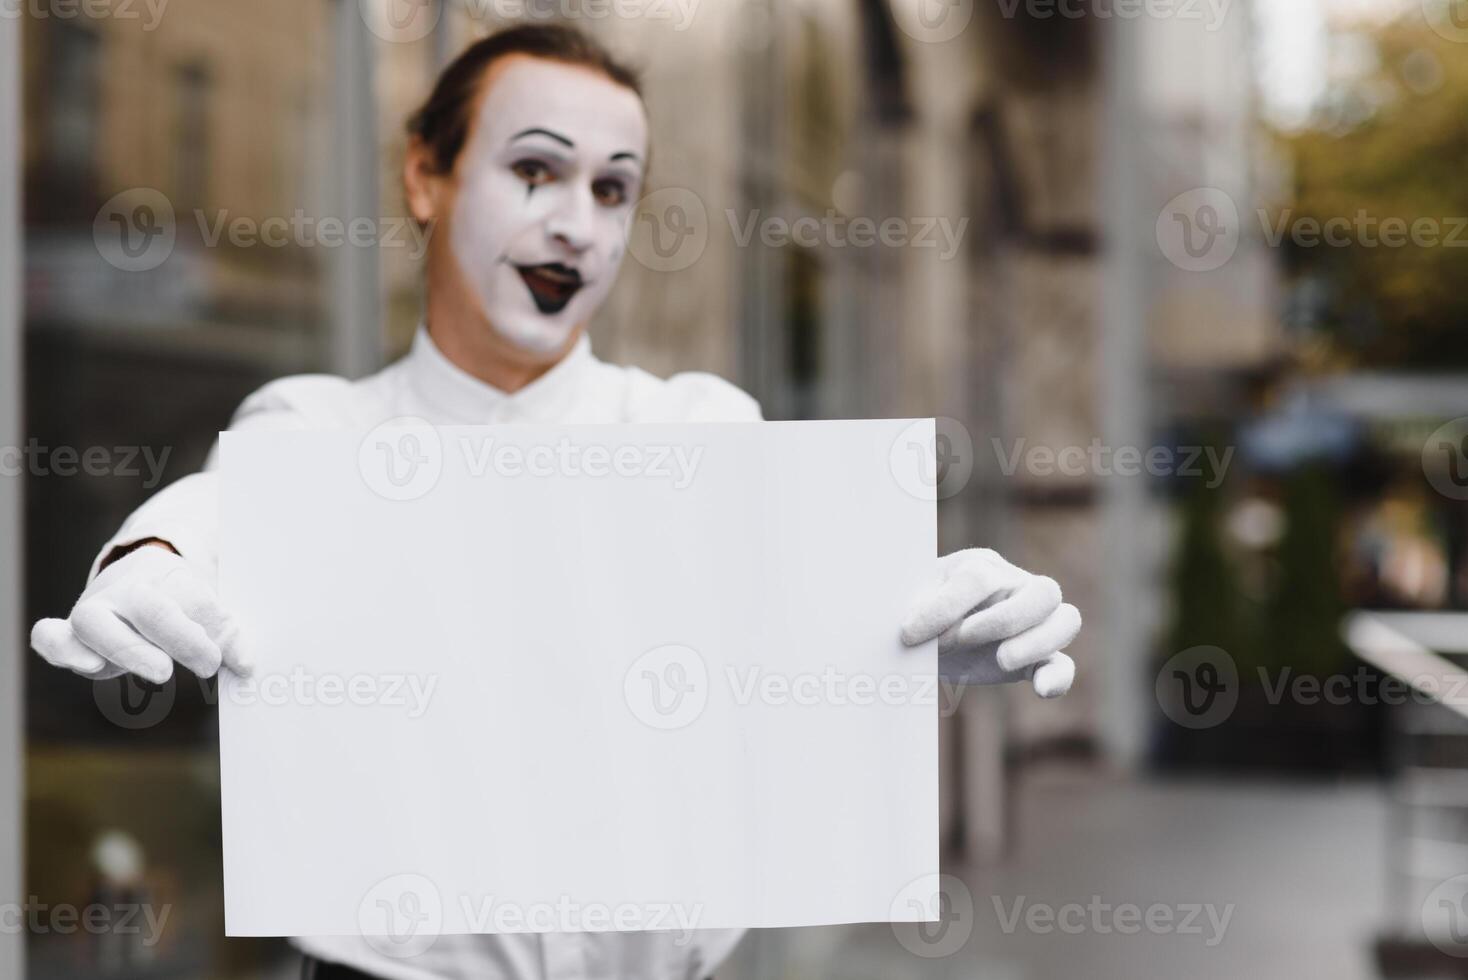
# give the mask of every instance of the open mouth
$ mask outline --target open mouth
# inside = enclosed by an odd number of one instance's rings
[[[570,301],[577,291],[586,284],[578,270],[560,263],[548,263],[538,265],[516,266],[517,270],[526,284],[539,311],[544,314],[558,314]]]

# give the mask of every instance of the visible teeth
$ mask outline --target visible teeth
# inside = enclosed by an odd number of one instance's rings
[[[546,266],[540,266],[529,270],[535,275],[561,285],[574,285],[580,282],[579,273],[572,271],[562,270]]]

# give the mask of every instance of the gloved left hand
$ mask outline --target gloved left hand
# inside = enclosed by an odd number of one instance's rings
[[[1073,660],[1062,651],[1074,640],[1081,627],[1081,615],[1074,605],[1063,603],[1059,585],[1051,578],[1034,575],[1015,566],[990,549],[967,549],[939,558],[940,584],[914,604],[903,624],[900,638],[909,646],[939,638],[939,673],[942,680],[962,684],[990,685],[1029,680],[1040,698],[1055,698],[1068,692],[1076,674]]]

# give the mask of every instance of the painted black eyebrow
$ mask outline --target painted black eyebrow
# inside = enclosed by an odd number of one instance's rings
[[[575,144],[569,139],[564,136],[549,130],[537,127],[533,127],[522,131],[511,137],[511,142],[515,141],[530,135],[543,135],[563,144],[569,148],[574,148]]]
[[[638,155],[629,151],[624,151],[611,155],[610,161],[629,160],[636,162],[640,162]]]

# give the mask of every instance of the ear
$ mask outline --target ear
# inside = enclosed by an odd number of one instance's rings
[[[412,136],[409,142],[403,164],[403,181],[406,203],[413,218],[420,224],[425,226],[442,218],[448,196],[448,186],[452,180],[452,175],[439,173],[432,148],[417,136]]]

